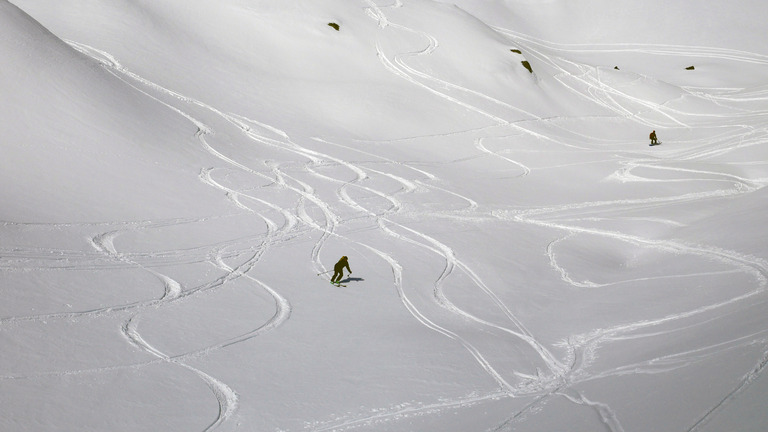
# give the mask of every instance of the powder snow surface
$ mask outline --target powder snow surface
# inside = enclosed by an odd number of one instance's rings
[[[0,146],[0,431],[339,431],[532,432],[763,431],[768,423],[768,225],[768,44],[764,35],[768,12],[763,1],[721,2],[680,1],[532,0],[162,0],[0,0]],[[338,288],[327,282],[334,265],[345,254],[352,270]],[[654,129],[662,145],[647,145]]]

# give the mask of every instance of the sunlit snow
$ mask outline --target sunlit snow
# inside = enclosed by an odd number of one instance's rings
[[[764,431],[768,425],[768,228],[766,222],[768,171],[768,10],[763,2],[532,0],[154,0],[0,0],[0,144],[0,431],[340,431],[531,432]],[[351,268],[339,287],[328,283],[334,265],[344,254]],[[654,129],[661,145],[648,146]]]

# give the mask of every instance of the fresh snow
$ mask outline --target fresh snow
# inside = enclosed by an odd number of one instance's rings
[[[768,422],[768,228],[766,224],[768,165],[768,48],[764,35],[768,7],[756,0],[738,2],[566,0],[379,0],[59,1],[0,0],[0,115],[4,128],[0,166],[0,430],[7,431],[610,431],[764,431]],[[345,254],[353,271],[340,288],[328,283],[330,269]],[[656,130],[662,145],[648,147],[650,131]]]

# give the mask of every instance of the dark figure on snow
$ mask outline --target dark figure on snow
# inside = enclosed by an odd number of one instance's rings
[[[340,282],[343,276],[343,269],[346,268],[349,273],[352,273],[350,269],[347,256],[342,256],[340,260],[334,265],[334,274],[332,278],[331,277],[331,282],[337,283]]]
[[[656,134],[655,130],[653,131],[652,131],[649,137],[651,141],[651,144],[649,145],[658,145],[657,137]]]

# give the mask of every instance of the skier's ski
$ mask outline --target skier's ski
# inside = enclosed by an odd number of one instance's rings
[[[332,282],[333,281],[329,282],[333,285],[337,286],[338,287],[346,287],[346,285],[340,283]]]

